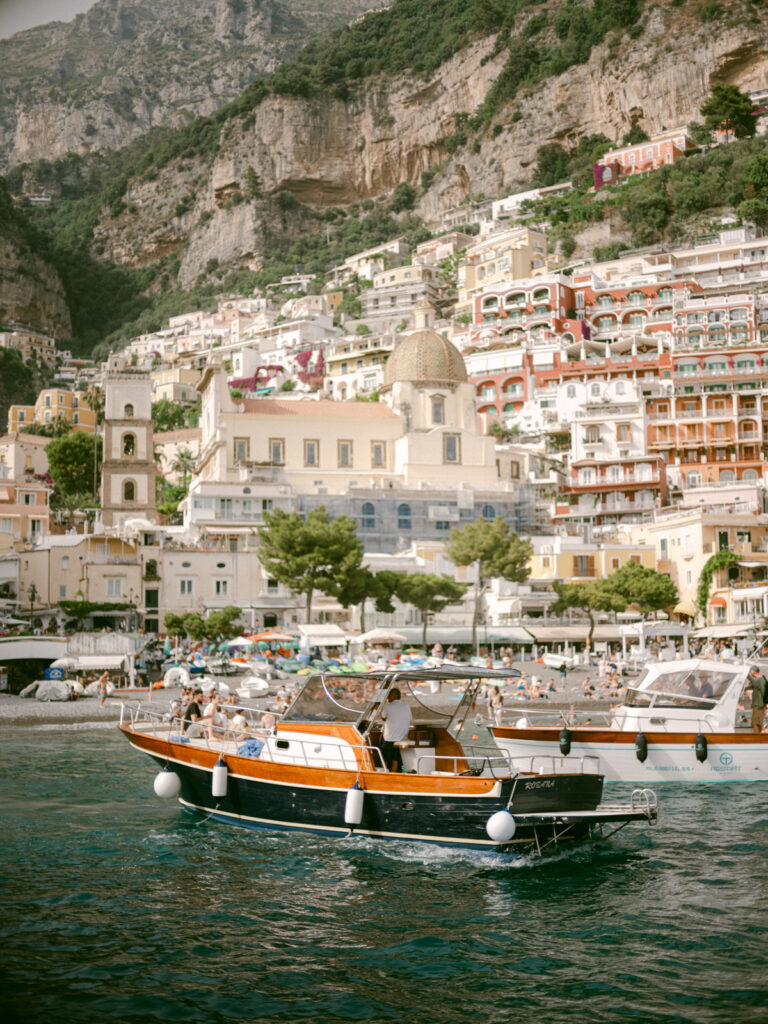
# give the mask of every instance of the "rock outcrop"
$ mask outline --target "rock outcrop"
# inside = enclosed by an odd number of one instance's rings
[[[368,9],[387,6],[388,0],[265,0],[149,0],[102,0],[69,23],[55,22],[16,34],[0,42],[0,174],[16,164],[122,147],[155,126],[179,126],[198,116],[208,114],[239,94],[252,80],[268,73],[295,55],[308,40],[346,23]]]
[[[19,326],[61,339],[69,338],[71,334],[70,317],[63,286],[56,270],[34,253],[17,233],[0,226],[0,327],[7,329]]]
[[[635,120],[650,133],[694,120],[714,81],[727,81],[747,90],[768,86],[768,13],[753,14],[761,24],[742,22],[714,31],[685,9],[669,5],[650,8],[640,39],[622,38],[620,53],[608,42],[593,49],[590,60],[535,86],[527,86],[494,118],[495,130],[468,136],[468,142],[450,155],[445,144],[462,117],[477,110],[502,69],[507,52],[494,56],[494,37],[477,41],[443,64],[430,81],[408,76],[367,80],[347,102],[326,95],[309,98],[270,96],[247,119],[236,118],[226,126],[212,167],[191,160],[164,169],[155,182],[136,182],[125,198],[133,212],[114,220],[104,217],[98,231],[99,243],[110,258],[137,265],[177,249],[181,260],[180,283],[189,285],[211,259],[237,266],[258,264],[259,255],[292,230],[271,205],[260,200],[231,205],[243,197],[247,168],[255,169],[266,195],[288,191],[300,203],[322,208],[385,195],[402,181],[418,186],[424,170],[440,167],[430,188],[420,199],[416,212],[431,222],[448,208],[480,196],[499,196],[527,186],[539,147],[554,140],[569,146],[584,134],[603,133],[618,140]],[[184,213],[177,215],[179,201],[186,196]],[[295,233],[303,226],[294,220]]]

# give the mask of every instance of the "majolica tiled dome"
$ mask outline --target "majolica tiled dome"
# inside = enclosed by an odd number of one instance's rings
[[[462,355],[453,344],[434,331],[428,329],[416,330],[404,338],[389,357],[384,369],[384,388],[398,382],[429,383],[459,383],[467,381],[467,371]]]

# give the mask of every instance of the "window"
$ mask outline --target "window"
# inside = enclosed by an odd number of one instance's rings
[[[362,509],[362,514],[361,525],[363,529],[375,529],[375,509],[373,504],[368,502],[363,504]]]
[[[131,456],[135,454],[136,440],[133,434],[128,433],[123,436],[123,455]]]
[[[620,557],[616,556],[612,556],[610,562],[612,570],[616,570],[620,568]]]
[[[577,555],[575,559],[575,575],[579,577],[595,576],[595,560],[593,555]]]
[[[234,440],[234,459],[236,463],[241,463],[247,461],[249,458],[249,438],[236,437]]]
[[[50,411],[46,411],[44,414],[44,423],[46,424],[50,424],[51,422],[51,415]]]
[[[129,403],[124,406],[124,418],[132,418],[134,415],[134,408],[133,404]]]
[[[59,599],[66,599],[67,588],[66,585],[61,585],[60,583],[59,588]]]
[[[600,396],[600,384],[592,384],[590,390],[591,396]]]
[[[443,438],[443,455],[445,463],[460,463],[460,439],[458,435],[452,434],[446,434]]]
[[[600,443],[601,440],[599,427],[595,426],[586,427],[585,436],[585,443],[590,444]]]
[[[567,385],[567,397],[571,398],[575,397],[576,393],[576,389],[575,385]]]
[[[133,481],[126,481],[123,486],[123,500],[126,502],[133,502],[135,499],[135,485]]]
[[[118,577],[106,577],[107,593],[107,597],[118,597],[122,596],[122,578]]]
[[[267,581],[267,591],[271,593],[276,593],[279,587],[279,583],[276,579],[268,578]]]
[[[496,518],[496,513],[495,508],[491,505],[487,504],[482,507],[481,514],[484,519],[488,521],[493,522]]]
[[[411,510],[410,505],[406,503],[403,503],[398,506],[398,529],[407,530],[411,530]]]
[[[512,462],[510,465],[510,479],[520,479],[520,464],[516,462]]]
[[[46,394],[44,403],[46,408],[50,408],[51,406],[51,396]]]
[[[440,424],[444,423],[445,419],[444,398],[440,396],[436,396],[432,398],[432,422],[435,424]]]
[[[353,442],[350,440],[338,440],[338,468],[350,468],[353,464]]]
[[[619,424],[617,427],[617,442],[629,442],[631,435],[631,428],[629,424]]]
[[[63,571],[69,569],[69,556],[63,556],[61,562],[61,568]]]
[[[79,413],[74,411],[73,416],[73,424],[78,425],[79,423]]]
[[[440,531],[445,531],[450,530],[451,526],[450,521],[436,521],[435,528]]]
[[[371,444],[371,464],[373,468],[383,468],[385,465],[385,442],[372,441]]]
[[[193,593],[193,580],[189,578],[179,579],[179,590],[180,596],[191,596]]]
[[[157,589],[145,590],[144,604],[146,609],[152,611],[157,611],[159,608],[159,592]]]
[[[285,440],[280,438],[269,438],[269,445],[270,461],[275,464],[280,465],[284,464],[285,460]]]
[[[319,465],[319,440],[304,440],[304,463],[305,467],[314,467]]]
[[[36,504],[36,494],[32,493],[22,493],[22,504],[26,506],[31,506]]]
[[[0,532],[4,533],[8,533],[12,532],[12,522],[11,518],[0,518]]]
[[[622,381],[617,381],[615,387],[615,393],[624,395],[625,391],[625,383]]]
[[[158,576],[157,569],[157,560],[151,559],[146,561],[145,566],[145,577],[152,578]]]
[[[215,582],[215,595],[218,597],[222,597],[227,596],[228,592],[228,580],[217,579]]]

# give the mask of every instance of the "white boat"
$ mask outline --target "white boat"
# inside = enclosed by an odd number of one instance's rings
[[[269,689],[270,685],[268,681],[256,675],[247,675],[242,679],[241,684],[236,690],[238,697],[247,700],[265,696],[269,693]]]
[[[716,782],[768,780],[768,733],[753,733],[748,714],[738,708],[751,665],[692,659],[648,665],[642,679],[629,687],[623,704],[608,714],[604,725],[595,724],[600,713],[590,712],[590,724],[572,724],[570,719],[544,724],[535,724],[536,713],[526,713],[513,725],[490,725],[490,732],[501,750],[512,757],[529,756],[559,757],[565,755],[597,758],[606,782]]]

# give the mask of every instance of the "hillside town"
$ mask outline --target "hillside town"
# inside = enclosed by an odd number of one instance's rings
[[[32,405],[12,405],[0,447],[0,610],[7,628],[17,623],[52,632],[74,623],[163,633],[165,616],[238,607],[250,630],[306,624],[304,597],[268,574],[259,558],[259,531],[277,510],[305,517],[317,510],[353,519],[370,571],[438,573],[465,585],[463,597],[430,616],[430,637],[438,641],[472,625],[478,593],[480,630],[506,640],[544,639],[553,624],[567,625],[574,640],[594,639],[587,606],[555,615],[556,586],[602,580],[631,562],[669,576],[678,600],[657,614],[720,638],[746,638],[763,628],[768,617],[768,291],[768,238],[735,221],[681,246],[628,250],[607,261],[570,263],[548,250],[547,233],[525,215],[539,191],[446,213],[428,241],[411,248],[404,237],[349,257],[322,280],[298,273],[257,295],[221,297],[215,312],[194,311],[170,318],[164,329],[135,338],[101,366],[56,350],[53,339],[20,329],[0,334],[0,344],[55,366],[54,379]],[[452,533],[479,519],[502,522],[532,546],[525,580],[478,579],[478,564],[456,565],[445,550]],[[89,494],[73,493],[51,472],[47,452],[51,438],[81,433],[104,451]],[[595,165],[595,185],[677,159],[689,142],[684,129],[610,154]],[[318,591],[311,610],[314,622],[359,632],[366,608]],[[596,642],[620,641],[622,626],[641,618],[632,606],[621,612],[598,609]],[[421,612],[397,601],[393,611],[369,611],[367,624],[420,630]],[[158,420],[157,409],[174,411],[172,425]],[[712,582],[702,598],[704,567]]]

